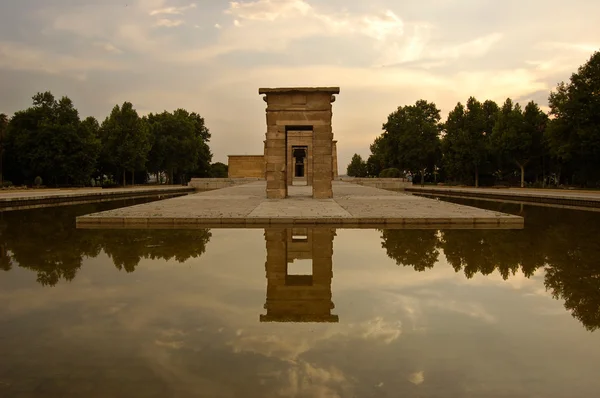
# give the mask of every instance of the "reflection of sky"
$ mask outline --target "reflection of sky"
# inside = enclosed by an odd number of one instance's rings
[[[37,393],[63,388],[70,391],[121,392],[130,396],[157,396],[172,393],[178,396],[399,396],[542,396],[549,397],[592,396],[600,387],[596,373],[600,352],[598,336],[587,331],[544,291],[542,270],[530,279],[518,274],[505,281],[498,275],[477,275],[469,280],[449,266],[442,254],[436,267],[420,273],[398,265],[387,257],[378,231],[338,230],[334,242],[333,301],[341,322],[330,324],[259,323],[266,294],[265,261],[266,252],[263,230],[216,230],[203,256],[182,263],[143,259],[133,273],[119,272],[105,254],[87,260],[72,282],[61,281],[56,287],[43,287],[35,282],[35,273],[16,267],[0,276],[0,357],[0,391],[25,391],[37,387]]]

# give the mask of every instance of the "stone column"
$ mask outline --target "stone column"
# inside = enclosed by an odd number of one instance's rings
[[[338,171],[337,152],[337,142],[335,139],[332,144],[332,150],[333,172],[333,179],[337,179],[338,177]]]
[[[333,198],[332,185],[332,168],[333,164],[332,155],[332,145],[333,137],[331,124],[319,125],[314,126],[313,135],[313,198],[318,199]]]
[[[332,263],[333,251],[333,241],[335,234],[335,230],[330,228],[314,228],[312,231],[312,237],[313,279],[313,284],[320,286],[331,286],[333,275]],[[331,300],[331,291],[329,291],[329,300]],[[331,307],[333,309],[333,303]]]
[[[287,197],[286,168],[286,136],[285,125],[277,125],[277,116],[276,112],[269,109],[267,105],[267,126],[265,156],[266,164],[266,184],[267,182],[266,194],[268,199],[283,199]]]
[[[266,179],[267,159],[266,161],[267,147],[267,142],[268,141],[264,140],[263,158],[264,164],[264,168],[263,166],[264,173],[263,178]]]

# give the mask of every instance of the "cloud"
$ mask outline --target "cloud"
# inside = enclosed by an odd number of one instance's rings
[[[542,42],[537,45],[538,48],[546,50],[552,50],[582,52],[587,54],[591,54],[596,51],[600,51],[600,42],[592,44],[593,43],[578,43],[556,42]]]
[[[0,42],[0,68],[16,70],[35,71],[50,74],[55,74],[79,72],[87,72],[97,70],[106,70],[115,71],[124,69],[125,65],[123,63],[96,56],[93,52],[79,55],[66,55],[58,54],[38,48],[10,42]],[[80,77],[85,75],[79,74],[72,77]]]
[[[112,44],[108,42],[95,42],[94,45],[110,53],[119,54],[123,53],[123,51],[116,47]]]
[[[394,12],[388,10],[372,14],[352,14],[345,12],[325,12],[317,9],[304,0],[258,0],[246,2],[232,2],[225,12],[232,19],[232,27],[224,29],[217,42],[210,46],[185,52],[184,58],[191,62],[200,62],[231,53],[246,51],[259,52],[285,52],[289,45],[299,40],[322,36],[331,37],[366,37],[375,42],[382,43],[393,38],[402,38],[404,23]],[[299,28],[290,29],[291,25]]]
[[[164,19],[159,19],[155,24],[155,26],[162,27],[176,27],[184,24],[184,20],[174,20],[163,18]]]
[[[1,43],[0,67],[16,75],[56,75],[87,80],[96,94],[81,98],[81,109],[104,115],[97,103],[139,99],[142,108],[152,111],[173,107],[194,108],[205,116],[215,134],[212,144],[216,160],[226,161],[226,154],[237,152],[241,143],[251,151],[261,152],[264,116],[256,90],[260,86],[295,85],[340,85],[343,91],[335,105],[334,129],[339,145],[340,170],[354,153],[368,155],[368,146],[380,131],[382,121],[396,107],[424,98],[435,102],[445,115],[457,103],[473,95],[480,99],[535,98],[544,106],[546,96],[538,93],[549,92],[560,80],[566,80],[600,45],[593,40],[600,32],[593,17],[596,5],[578,19],[563,18],[561,29],[553,29],[551,8],[536,7],[516,13],[516,3],[501,9],[492,9],[488,1],[474,7],[463,3],[423,1],[404,9],[390,0],[368,4],[364,2],[329,2],[313,0],[242,0],[230,2],[193,2],[189,0],[130,0],[127,7],[119,0],[96,2],[81,0],[74,5],[57,2],[32,11],[16,2],[14,17],[0,17],[0,22],[9,27]],[[0,89],[12,89],[15,97],[30,98],[30,86],[7,79]],[[2,106],[15,111],[19,102],[4,98]],[[239,111],[237,119],[229,117],[230,108]],[[107,85],[107,77],[97,71],[111,71],[111,78]],[[186,26],[215,29],[181,29]],[[10,29],[11,22],[23,29]],[[56,76],[55,85],[65,84]],[[489,20],[490,12],[498,17]]]
[[[169,7],[157,9],[155,9],[149,12],[149,15],[153,16],[160,15],[183,15],[185,10],[194,9],[198,6],[194,3],[188,4],[190,5],[179,7]]]

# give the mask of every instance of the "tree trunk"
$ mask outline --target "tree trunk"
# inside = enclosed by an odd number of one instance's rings
[[[544,188],[546,187],[545,172],[545,156],[542,156],[542,187]]]
[[[132,172],[132,184],[130,185],[134,186],[135,184],[135,179],[134,181],[135,176],[135,172],[133,170]]]
[[[3,150],[0,146],[0,188],[4,187],[3,186]]]
[[[124,188],[126,185],[126,171],[127,170],[123,169],[123,173],[122,178],[123,176],[122,180]]]
[[[174,171],[172,167],[170,170],[170,185],[173,185],[174,183]]]
[[[421,187],[425,186],[424,185],[424,174],[426,169],[422,169],[421,172]]]
[[[524,174],[525,170],[524,166],[517,162],[518,166],[520,167],[521,173],[521,188],[524,188]]]
[[[478,175],[479,177],[478,167],[476,164],[475,169],[475,187],[478,188],[479,184]]]

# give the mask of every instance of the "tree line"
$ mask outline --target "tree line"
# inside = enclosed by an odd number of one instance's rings
[[[164,181],[170,184],[185,183],[191,177],[227,177],[227,166],[220,163],[211,164],[212,154],[208,144],[212,135],[199,114],[182,109],[171,112],[154,113],[141,117],[130,102],[115,105],[110,114],[100,123],[93,117],[81,118],[71,99],[65,96],[57,100],[50,91],[33,95],[32,107],[18,111],[10,118],[0,113],[0,186],[44,183],[49,186],[75,186],[131,184],[148,182],[150,175],[156,176],[158,182]]]
[[[480,101],[471,96],[463,105],[460,101],[442,123],[439,109],[431,101],[419,100],[413,105],[401,106],[388,116],[381,135],[376,138],[370,147],[371,154],[366,161],[355,153],[347,169],[347,175],[359,177],[394,177],[409,176],[418,177],[421,181],[454,183],[474,185],[503,185],[540,186],[565,184],[592,187],[600,186],[600,52],[596,52],[570,78],[569,83],[561,82],[549,96],[549,114],[544,113],[533,100],[524,107],[509,98],[501,105],[490,100]]]

